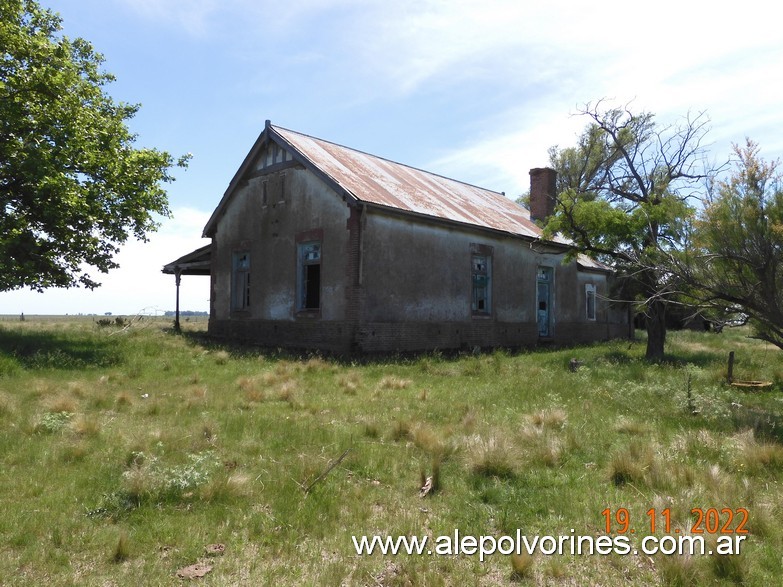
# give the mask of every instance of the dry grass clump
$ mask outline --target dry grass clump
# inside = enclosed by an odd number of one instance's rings
[[[608,477],[616,486],[644,484],[653,489],[660,490],[669,490],[676,487],[691,486],[694,481],[694,472],[688,467],[672,461],[662,454],[661,447],[653,441],[645,442],[634,440],[626,448],[613,452],[608,464]]]
[[[294,381],[286,381],[278,386],[276,393],[276,400],[287,402],[293,406],[297,401],[297,396],[298,384]]]
[[[333,366],[328,362],[321,357],[316,355],[310,358],[305,362],[303,366],[303,370],[307,372],[316,372],[329,371],[333,370]]]
[[[409,379],[405,379],[394,375],[386,375],[379,381],[378,386],[379,389],[394,390],[400,390],[408,388],[412,385],[413,381]]]
[[[421,423],[411,427],[409,435],[414,444],[423,451],[428,454],[437,456],[441,458],[445,458],[455,453],[457,449],[456,444],[450,439],[446,433],[437,431],[427,424]]]
[[[261,381],[265,386],[272,387],[294,380],[298,374],[302,369],[300,364],[285,360],[281,360],[276,363],[273,369],[262,374]]]
[[[47,412],[52,413],[63,413],[61,412],[74,413],[77,411],[77,404],[73,397],[63,394],[48,399],[44,402],[44,406]]]
[[[477,416],[475,410],[471,408],[466,407],[465,412],[460,422],[460,424],[464,432],[469,433],[473,432],[475,428],[477,420]]]
[[[133,403],[131,396],[128,392],[122,391],[116,395],[115,400],[115,407],[118,409],[131,406]]]
[[[729,484],[733,483],[733,479],[727,472],[723,471],[718,464],[713,463],[709,466],[701,477],[702,482],[706,488],[711,490],[716,494],[720,494]]]
[[[189,395],[186,404],[189,408],[198,406],[202,406],[206,402],[207,396],[207,388],[204,386],[199,386],[193,387],[189,390]]]
[[[100,425],[95,417],[89,417],[81,414],[70,423],[71,429],[73,433],[80,437],[94,437],[98,435],[100,431]]]
[[[55,382],[36,378],[29,383],[29,389],[32,397],[40,398],[54,393],[55,389]]]
[[[704,584],[695,558],[689,554],[685,555],[678,555],[659,556],[655,558],[658,564],[659,573],[665,585],[669,585],[673,587],[690,587]]]
[[[65,463],[73,463],[82,461],[89,453],[88,447],[84,443],[83,441],[79,440],[79,441],[65,445],[62,449],[60,456],[61,460]]]
[[[533,464],[549,467],[554,467],[559,465],[567,444],[576,446],[573,435],[569,433],[565,440],[561,437],[567,422],[567,413],[561,408],[551,408],[524,416],[524,425],[517,434],[517,438],[525,449],[528,460]]]
[[[543,429],[555,430],[559,430],[563,428],[567,421],[567,413],[562,408],[550,408],[530,415],[529,420],[533,425]]]
[[[213,475],[207,483],[199,489],[199,498],[207,502],[226,501],[234,499],[248,497],[252,492],[252,479],[249,475],[239,472],[230,473],[225,471]]]
[[[216,364],[221,366],[227,364],[231,357],[230,353],[224,350],[221,350],[214,353],[213,357]]]
[[[15,417],[17,413],[17,404],[13,397],[9,394],[4,392],[0,392],[0,417]]]
[[[380,429],[376,421],[365,421],[363,424],[363,432],[364,436],[371,439],[375,439],[379,438],[380,434]]]
[[[777,470],[783,467],[783,447],[775,442],[759,441],[755,438],[753,432],[749,430],[734,437],[735,444],[737,449],[734,459],[736,469],[751,474],[758,474],[764,471]]]
[[[67,384],[67,389],[70,394],[77,399],[81,399],[85,397],[87,393],[83,382],[77,381],[72,381]]]
[[[644,483],[645,467],[645,463],[639,458],[642,456],[646,457],[643,461],[649,461],[649,453],[647,450],[643,456],[637,447],[640,445],[632,445],[632,447],[627,449],[616,452],[611,456],[609,463],[609,479],[617,486],[628,484]]]
[[[406,420],[395,420],[392,426],[392,429],[390,435],[391,440],[398,442],[404,440],[411,440],[411,424]]]
[[[503,479],[513,478],[516,474],[516,467],[513,459],[514,449],[506,437],[497,435],[493,435],[487,438],[476,436],[469,440],[467,450],[468,465],[471,472],[477,475],[487,477],[495,477]]]
[[[547,467],[555,467],[559,465],[564,449],[563,443],[558,437],[548,436],[535,449],[532,456],[535,461]]]
[[[236,383],[238,387],[244,394],[245,400],[249,403],[258,403],[263,402],[266,398],[266,393],[261,387],[258,378],[254,377],[240,377]]]
[[[642,436],[650,432],[649,426],[645,423],[623,417],[620,417],[614,428],[619,433],[631,436]]]
[[[519,581],[527,578],[532,575],[535,561],[534,557],[527,552],[524,551],[519,554],[515,552],[510,555],[510,563],[512,568],[511,577],[512,581]]]
[[[361,375],[355,371],[354,370],[337,378],[337,384],[343,391],[347,395],[355,396],[363,384]]]

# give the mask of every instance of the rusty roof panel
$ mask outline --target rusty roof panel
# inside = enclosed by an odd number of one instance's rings
[[[401,210],[533,238],[541,238],[541,229],[530,220],[529,213],[525,208],[500,193],[464,183],[283,128],[274,126],[273,130],[332,180],[360,201]]]
[[[584,254],[580,253],[577,257],[577,262],[580,268],[590,270],[609,272],[612,272],[612,268],[605,264],[600,261],[593,259]]]

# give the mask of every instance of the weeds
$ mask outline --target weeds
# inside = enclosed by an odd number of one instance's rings
[[[163,328],[95,329],[92,320],[46,325],[29,320],[0,328],[0,436],[4,514],[0,522],[0,574],[8,584],[123,584],[141,575],[148,584],[171,584],[176,569],[200,560],[208,543],[227,546],[208,580],[216,584],[635,584],[776,584],[783,531],[776,522],[783,507],[779,489],[783,476],[781,406],[777,392],[745,394],[724,386],[726,349],[742,351],[743,369],[769,381],[780,371],[780,353],[740,334],[671,333],[669,351],[677,360],[653,366],[643,360],[644,345],[617,342],[580,347],[576,356],[586,365],[573,374],[567,366],[575,351],[465,354],[342,364],[316,356],[299,360],[287,355],[213,346],[198,336],[170,336]],[[475,557],[357,557],[347,536],[366,533],[393,536],[510,534],[559,534],[600,532],[604,508],[629,508],[634,525],[647,521],[645,511],[670,509],[673,526],[686,533],[692,525],[691,507],[747,507],[751,547],[739,557],[558,557],[513,559],[497,555],[479,563]],[[348,459],[335,459],[347,445],[353,447]]]
[[[91,511],[90,515],[99,515],[116,516],[147,504],[152,505],[175,504],[185,499],[193,498],[195,490],[207,484],[216,470],[219,464],[213,452],[209,451],[187,455],[187,462],[182,465],[165,466],[157,456],[133,451],[125,461],[129,468],[122,475],[122,488],[105,495],[99,507]]]
[[[67,426],[74,415],[72,412],[62,411],[58,412],[50,412],[43,415],[35,428],[36,431],[52,434],[61,431]]]

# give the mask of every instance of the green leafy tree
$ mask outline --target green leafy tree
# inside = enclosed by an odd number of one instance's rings
[[[118,265],[112,259],[130,235],[145,241],[147,233],[157,228],[156,215],[170,216],[164,183],[174,180],[169,171],[176,165],[185,166],[187,157],[176,162],[168,152],[134,146],[136,138],[126,126],[140,106],[115,102],[104,90],[115,78],[101,69],[104,60],[85,39],[70,39],[61,35],[61,18],[32,0],[0,0],[0,243],[0,291],[29,288],[40,291],[49,287],[68,287],[81,285],[92,288],[98,285],[87,271],[96,269],[103,273]]]
[[[634,300],[645,315],[648,336],[646,354],[648,359],[657,360],[663,357],[666,334],[665,308],[677,294],[679,286],[666,261],[684,246],[694,210],[689,202],[699,191],[707,174],[703,164],[702,140],[707,130],[705,117],[686,118],[678,124],[660,127],[650,113],[634,114],[627,109],[617,108],[601,109],[601,102],[580,112],[590,120],[574,147],[550,149],[550,163],[558,173],[555,213],[545,222],[545,235],[559,233],[572,241],[576,250],[605,262],[614,267],[622,278],[627,297]]]
[[[724,314],[728,313],[749,318],[755,329],[757,336],[783,349],[783,185],[778,161],[769,162],[760,157],[758,144],[747,138],[744,146],[734,145],[735,162],[733,171],[728,179],[716,183],[715,190],[708,195],[694,227],[693,242],[679,270],[696,301],[702,305]]]

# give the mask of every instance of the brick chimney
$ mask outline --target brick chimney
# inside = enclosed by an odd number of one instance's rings
[[[535,221],[540,220],[542,221],[552,214],[554,210],[556,193],[556,170],[549,168],[535,168],[530,170],[530,213],[531,219]]]

